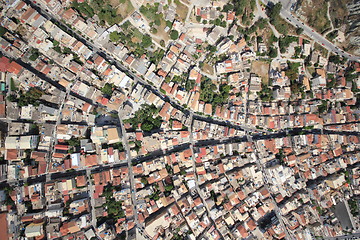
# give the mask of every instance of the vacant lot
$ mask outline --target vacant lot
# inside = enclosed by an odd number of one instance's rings
[[[347,24],[347,20],[348,14],[347,7],[346,5],[351,2],[353,1],[351,0],[330,0],[330,8],[329,12],[330,14],[331,20],[335,28],[341,27],[340,26],[343,24]]]
[[[325,0],[319,0],[315,1],[302,1],[300,11],[298,11],[299,14],[304,16],[307,20],[307,24],[311,26],[316,29],[317,32],[321,33],[325,31],[331,27],[330,22],[327,16],[327,1]]]
[[[115,8],[116,8],[116,12],[119,16],[120,14],[123,20],[124,19],[129,16],[129,15],[133,13],[134,9],[133,4],[132,6],[131,1],[125,0],[110,0],[110,5]]]
[[[161,40],[164,40],[165,42],[169,40],[169,34],[163,30],[166,28],[166,23],[163,16],[163,13],[159,13],[157,12],[158,6],[158,4],[150,5],[152,4],[145,4],[147,5],[143,5],[140,9],[140,12],[147,21],[148,21],[151,28],[150,32],[157,36],[159,38],[153,38],[156,42],[160,43]]]
[[[201,70],[208,74],[213,75],[214,73],[214,68],[210,65],[208,63],[204,63],[204,64]]]
[[[267,47],[267,48],[271,47],[270,41],[269,40],[272,33],[272,31],[268,26],[267,24],[266,27],[262,29],[258,29],[257,34],[256,32],[257,36],[258,36],[262,37],[263,41]]]
[[[251,68],[251,72],[255,73],[256,74],[261,77],[263,83],[267,85],[268,85],[268,81],[269,75],[268,76],[269,68],[269,63],[261,61],[253,61],[252,64]]]
[[[329,51],[317,43],[314,44],[314,49],[318,50],[323,57],[327,57],[328,52]]]
[[[157,27],[157,31],[158,31],[156,35],[160,37],[159,38],[163,39],[166,43],[169,39],[169,33],[165,32],[164,30],[166,27],[166,23],[164,19],[162,17],[160,26]]]
[[[184,21],[186,18],[187,14],[189,10],[187,6],[182,3],[178,0],[176,0],[174,1],[177,7],[176,8],[176,13],[179,17],[181,21]]]

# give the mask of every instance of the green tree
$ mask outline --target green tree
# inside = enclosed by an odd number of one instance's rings
[[[120,39],[120,34],[116,31],[114,31],[109,34],[110,41],[114,42],[118,42]]]
[[[34,52],[29,58],[29,60],[34,61],[39,57],[39,52]]]
[[[154,25],[160,26],[161,24],[161,22],[159,18],[156,18],[154,22],[156,24]]]
[[[147,34],[143,36],[142,41],[141,43],[143,48],[147,48],[151,46],[152,42],[152,38],[150,37],[151,36]]]
[[[162,40],[161,39],[160,44],[162,47],[165,47],[165,42],[166,41]]]
[[[170,191],[174,188],[173,185],[166,185],[165,187],[165,191],[169,192]]]
[[[166,22],[166,26],[170,28],[172,28],[172,24],[174,24],[172,22],[167,20]]]
[[[147,178],[146,177],[142,177],[141,179],[141,183],[143,183],[145,185],[149,184],[148,183]]]
[[[16,102],[17,100],[16,95],[12,94],[8,96],[7,99],[8,101],[12,102]]]
[[[70,48],[66,47],[64,47],[63,52],[63,54],[67,54],[65,55],[72,54],[73,53]]]
[[[143,130],[145,132],[149,132],[154,128],[154,124],[153,124],[150,122],[145,122],[141,124],[141,130]]]
[[[231,3],[228,3],[224,5],[222,11],[225,12],[231,11],[235,8],[234,7]]]
[[[1,26],[0,27],[0,37],[4,35],[7,31],[7,29]]]
[[[151,131],[151,130],[160,128],[161,124],[161,119],[158,115],[158,117],[153,117],[158,113],[158,109],[153,105],[143,104],[141,109],[135,112],[134,117],[129,119],[127,119],[123,122],[126,122],[131,123],[133,127],[137,127],[139,125],[137,124],[142,124],[141,127],[143,131]]]
[[[59,46],[60,43],[58,41],[54,40],[53,41],[53,46],[55,47]]]
[[[278,38],[274,35],[272,34],[269,39],[269,43],[272,44],[273,42],[277,42],[278,40]]]
[[[300,27],[296,29],[296,33],[299,35],[301,35],[303,32],[304,31],[302,27],[301,29]]]
[[[188,79],[186,82],[185,87],[186,91],[190,91],[191,90],[195,87],[195,82],[196,84],[195,80]]]
[[[106,83],[102,89],[101,87],[101,91],[104,95],[108,96],[111,96],[113,92],[113,88],[114,88],[113,84]]]
[[[71,146],[75,147],[79,147],[80,145],[80,140],[79,138],[71,137],[71,139],[67,140],[67,143]]]
[[[274,19],[275,18],[279,16],[281,8],[282,8],[282,4],[279,2],[277,3],[270,9],[269,14],[270,18]]]
[[[179,36],[179,35],[178,31],[174,30],[173,29],[170,33],[170,38],[173,40],[177,40]]]
[[[40,101],[39,100],[43,94],[43,91],[37,88],[33,88],[30,88],[30,90],[24,93],[22,92],[19,93],[18,106],[23,107],[21,106],[26,106],[30,104],[34,105],[35,106],[39,106]]]
[[[276,58],[277,56],[277,50],[274,48],[270,47],[268,54],[268,56],[272,58]]]

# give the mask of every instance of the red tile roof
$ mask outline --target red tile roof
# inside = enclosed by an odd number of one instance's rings
[[[0,224],[2,227],[0,229],[0,239],[9,239],[8,230],[7,213],[1,213],[0,216]]]
[[[21,66],[17,63],[13,61],[13,62],[10,63],[8,67],[7,71],[13,73],[17,75],[20,73],[23,68],[22,66]]]
[[[92,166],[97,165],[97,155],[93,154],[95,155],[87,155],[85,159],[85,165],[88,166]]]
[[[1,72],[5,72],[7,71],[10,64],[10,60],[7,58],[3,56],[3,57],[0,58],[0,70]]]
[[[5,117],[6,116],[5,111],[6,111],[6,107],[5,103],[0,103],[0,117]]]

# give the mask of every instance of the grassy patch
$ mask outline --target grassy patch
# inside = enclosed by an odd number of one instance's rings
[[[320,44],[316,43],[314,45],[314,49],[319,51],[320,53],[323,57],[327,57],[328,51],[327,49],[323,48]]]
[[[167,25],[162,13],[157,13],[157,11],[159,4],[157,3],[153,4],[155,5],[150,5],[148,2],[147,4],[140,7],[140,11],[141,13],[149,23],[150,27],[151,27],[150,31],[160,37],[158,38],[166,41],[169,39],[168,32],[167,34],[164,30]],[[160,44],[160,40],[158,40],[159,45]]]
[[[330,9],[329,11],[331,20],[334,26],[334,28],[337,28],[344,24],[346,24],[348,23],[347,19],[348,15],[347,6],[345,6],[349,3],[353,1],[349,0],[340,0],[342,1],[336,0],[330,0]]]
[[[178,0],[174,0],[175,3],[177,7],[176,8],[176,13],[182,22],[183,21],[186,19],[187,14],[189,10],[187,6],[183,4]]]
[[[139,57],[148,51],[145,50],[152,44],[152,40],[150,36],[148,35],[144,35],[128,21],[126,21],[121,27],[123,31],[112,34],[113,35],[112,40],[119,41],[126,45],[129,49],[136,57]]]
[[[322,33],[331,27],[330,22],[327,16],[327,1],[325,0],[318,0],[316,1],[302,1],[301,10],[302,10],[302,14],[307,20],[307,24],[314,28],[317,32]],[[337,3],[337,8],[338,6],[338,2],[340,1],[336,1]]]
[[[134,12],[135,9],[134,8],[132,4],[131,5],[131,1],[125,1],[123,2],[119,1],[121,2],[118,6],[117,4],[117,9],[116,13],[120,15],[121,15],[122,19],[124,19]]]
[[[206,63],[204,63],[202,68],[202,72],[203,70],[204,72],[212,75],[213,73],[214,75],[214,68],[210,65]]]
[[[11,78],[10,81],[10,90],[13,91],[17,91],[17,88],[15,82],[13,78]]]

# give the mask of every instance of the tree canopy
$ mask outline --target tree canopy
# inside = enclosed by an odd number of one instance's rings
[[[173,40],[177,40],[179,36],[179,35],[178,31],[174,30],[173,29],[170,33],[170,38]]]
[[[111,32],[109,35],[110,41],[114,42],[118,42],[119,41],[121,36],[119,32],[115,31]]]
[[[138,124],[141,124],[141,129],[146,132],[147,132],[151,131],[155,129],[159,129],[161,125],[161,118],[160,116],[154,117],[158,113],[158,109],[153,105],[143,104],[141,110],[140,108],[137,112],[136,110],[134,117],[129,119],[125,120],[125,122],[131,123],[133,127],[137,128]]]

